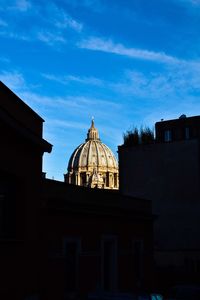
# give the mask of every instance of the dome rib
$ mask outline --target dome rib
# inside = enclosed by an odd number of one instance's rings
[[[89,146],[88,149],[87,163],[87,166],[90,166],[90,159],[91,145],[91,141],[88,141]]]
[[[118,163],[115,157],[108,146],[105,145],[105,146],[110,154],[110,159],[111,157],[114,166],[117,167],[118,167]]]
[[[96,161],[97,159],[97,166],[98,168],[100,164],[99,157],[99,150],[97,144],[97,142],[95,142],[95,146],[97,155]],[[98,144],[100,144],[99,142]]]
[[[72,170],[74,166],[74,163],[76,156],[78,152],[82,145],[83,147],[84,143],[83,143],[81,144],[75,149],[70,158],[68,166],[68,167],[69,172],[71,168]]]
[[[106,148],[104,144],[102,142],[102,148],[105,154],[105,156],[106,160],[105,160],[108,167],[108,158],[107,153],[105,149]]]
[[[83,146],[81,150],[81,152],[79,158],[78,166],[83,167],[83,163],[82,165],[81,161],[84,154],[84,151],[86,147],[87,143],[84,143],[82,144]]]

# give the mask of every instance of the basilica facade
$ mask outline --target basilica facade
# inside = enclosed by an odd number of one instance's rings
[[[68,172],[64,176],[67,183],[81,186],[85,186],[93,188],[110,189],[118,189],[119,185],[118,180],[118,164],[116,159],[112,151],[105,144],[101,142],[98,131],[94,125],[94,120],[92,120],[91,126],[88,131],[87,136],[85,143],[80,144],[74,151],[71,156],[69,160],[68,167]]]

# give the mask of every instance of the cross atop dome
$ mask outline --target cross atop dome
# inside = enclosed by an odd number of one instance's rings
[[[88,131],[87,136],[87,137],[86,141],[93,140],[100,140],[98,130],[95,128],[94,123],[94,117],[92,117],[91,126]]]
[[[92,116],[92,125],[90,126],[94,125],[94,116]]]

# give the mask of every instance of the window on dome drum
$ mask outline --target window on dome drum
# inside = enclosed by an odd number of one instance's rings
[[[106,175],[106,187],[109,187],[109,172],[107,172]]]
[[[71,178],[71,182],[72,184],[76,184],[76,175],[74,174],[72,174]]]
[[[80,185],[85,185],[86,183],[86,172],[82,172],[80,175]]]

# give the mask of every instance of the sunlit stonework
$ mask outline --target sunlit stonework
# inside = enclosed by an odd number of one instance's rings
[[[106,145],[102,143],[99,137],[98,130],[94,126],[94,120],[92,120],[92,124],[87,133],[87,138],[84,143],[83,143],[76,148],[70,158],[68,166],[68,173],[64,175],[65,177],[65,182],[72,184],[94,188],[113,189],[118,189],[118,164],[116,159],[114,155],[110,149]]]

